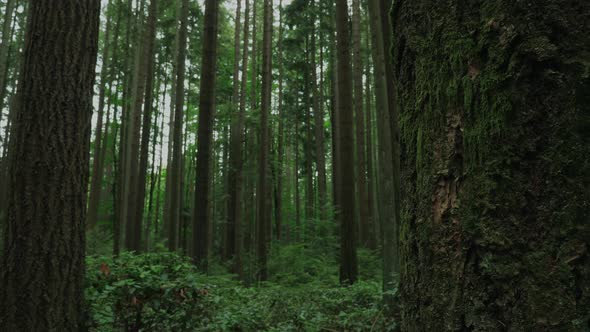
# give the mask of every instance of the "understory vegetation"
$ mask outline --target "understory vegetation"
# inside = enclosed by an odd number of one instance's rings
[[[114,331],[123,329],[129,331],[364,331],[393,331],[397,324],[383,314],[380,258],[374,253],[364,250],[359,253],[362,280],[349,287],[341,287],[338,281],[337,258],[323,253],[318,249],[298,244],[275,247],[268,267],[273,272],[269,281],[252,283],[239,281],[236,275],[228,274],[225,266],[217,262],[212,263],[210,275],[201,274],[188,257],[166,252],[135,254],[126,252],[115,258],[108,256],[87,256],[86,290],[88,322],[90,331]]]

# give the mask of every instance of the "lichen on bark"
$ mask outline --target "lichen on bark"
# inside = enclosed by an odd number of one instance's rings
[[[532,2],[512,1],[409,1],[397,0],[392,11],[394,42],[392,51],[402,145],[402,214],[401,239],[402,273],[401,287],[403,330],[520,331],[576,331],[590,328],[590,226],[589,222],[590,189],[588,76],[590,71],[589,42],[590,3],[584,1],[542,0]]]

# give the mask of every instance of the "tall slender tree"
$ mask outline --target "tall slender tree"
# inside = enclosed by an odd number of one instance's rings
[[[323,13],[320,10],[321,8],[315,0],[312,1],[314,15],[311,40],[311,66],[312,78],[311,76],[313,95],[313,100],[315,136],[315,142],[316,166],[318,175],[317,180],[318,201],[321,220],[325,220],[327,216],[326,210],[327,198],[326,169],[324,135],[324,123],[323,104],[321,91],[323,88],[323,58],[320,59],[320,72],[322,77],[318,86],[317,67],[317,59],[316,38],[318,37],[317,30],[321,30],[321,18],[319,29],[316,26],[316,19],[317,15],[315,13],[319,11],[320,17]],[[320,44],[320,49],[323,47]]]
[[[86,202],[89,171],[90,128],[92,111],[92,95],[98,46],[100,0],[81,1],[63,0],[61,5],[35,0],[30,3],[29,22],[27,27],[23,69],[20,75],[13,144],[10,153],[10,183],[7,225],[0,271],[1,294],[0,311],[0,331],[75,331],[84,329],[84,265]]]
[[[262,49],[262,77],[261,100],[260,125],[260,145],[258,157],[258,167],[259,171],[258,175],[257,198],[257,223],[258,227],[257,252],[258,259],[257,280],[264,281],[268,279],[267,259],[269,248],[269,237],[270,213],[267,198],[269,187],[268,179],[269,175],[269,162],[268,157],[270,148],[269,125],[269,117],[271,105],[272,73],[272,55],[271,51],[272,37],[272,21],[273,13],[272,0],[264,0],[263,48]]]
[[[209,256],[210,228],[212,223],[211,210],[209,205],[211,194],[211,173],[213,131],[215,107],[216,66],[217,56],[217,40],[219,1],[215,0],[206,0],[204,23],[202,68],[200,92],[199,115],[199,124],[197,142],[198,146],[197,153],[195,201],[193,227],[194,247],[193,256],[195,263],[206,271]]]
[[[353,108],[351,52],[349,35],[348,14],[348,5],[346,0],[336,0],[337,59],[338,88],[338,119],[335,125],[339,128],[338,146],[340,167],[338,174],[339,189],[338,198],[339,196],[338,217],[340,224],[340,283],[345,284],[351,284],[357,281],[358,269],[356,249],[355,214],[354,154]]]
[[[352,5],[352,32],[353,60],[354,100],[355,120],[357,156],[356,161],[356,172],[358,199],[359,215],[359,225],[358,223],[360,245],[369,246],[370,226],[368,218],[368,204],[366,172],[365,141],[365,118],[363,112],[364,101],[363,96],[363,66],[361,52],[361,19],[360,0],[353,0]]]
[[[180,25],[177,38],[177,43],[175,72],[174,97],[175,102],[174,109],[174,115],[172,139],[172,155],[171,160],[169,200],[167,224],[168,224],[168,247],[170,251],[176,251],[178,247],[178,241],[179,237],[178,230],[180,222],[182,205],[182,196],[181,198],[183,172],[182,169],[183,147],[182,138],[184,106],[184,97],[185,63],[187,43],[188,28],[189,0],[181,0],[181,6],[178,10]]]

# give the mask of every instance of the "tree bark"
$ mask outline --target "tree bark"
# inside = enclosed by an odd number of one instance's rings
[[[476,2],[449,1],[445,3],[397,1],[392,11],[393,33],[394,85],[402,123],[403,161],[403,202],[401,300],[404,331],[448,330],[453,331],[581,331],[589,329],[590,295],[590,238],[588,182],[590,178],[588,121],[590,86],[587,57],[590,2],[541,0],[529,3],[496,1]],[[415,17],[428,17],[429,25],[418,21]]]
[[[90,132],[92,109],[92,94],[98,45],[100,2],[96,0],[81,1],[63,0],[59,6],[45,1],[31,1],[24,50],[24,61],[20,77],[16,106],[14,138],[10,154],[10,183],[7,225],[0,271],[0,295],[0,331],[76,331],[84,329],[84,270],[86,195],[89,173]]]
[[[355,211],[354,155],[353,111],[351,52],[349,36],[348,15],[348,5],[346,0],[336,0],[336,16],[338,72],[338,120],[336,124],[339,129],[338,149],[340,165],[338,174],[339,190],[338,194],[340,206],[337,207],[340,224],[340,249],[341,253],[340,260],[340,283],[345,284],[351,284],[357,281],[358,271],[356,250]]]
[[[219,1],[213,0],[206,0],[205,7],[203,51],[200,93],[197,162],[196,170],[195,205],[193,227],[194,244],[193,260],[202,270],[207,271],[209,253],[209,236],[212,223],[209,202],[211,198],[211,161],[215,105],[216,66],[217,56],[217,40]]]

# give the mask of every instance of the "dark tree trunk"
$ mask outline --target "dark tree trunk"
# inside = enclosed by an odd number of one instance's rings
[[[407,119],[402,127],[403,183],[403,202],[401,299],[404,331],[585,331],[589,329],[590,295],[590,236],[588,191],[590,175],[589,104],[588,23],[590,19],[590,1],[539,0],[534,2],[397,1],[392,12],[395,90],[401,119]]]
[[[185,59],[186,55],[188,28],[189,0],[182,0],[178,10],[180,25],[177,37],[176,63],[174,91],[174,115],[172,139],[172,151],[169,190],[168,216],[167,220],[168,226],[168,249],[175,252],[178,248],[179,232],[179,227],[181,218],[182,200],[182,180],[183,176],[182,159],[182,148],[183,144],[182,139],[184,103]]]
[[[243,190],[243,166],[244,128],[248,77],[247,73],[248,69],[249,22],[250,10],[250,0],[245,0],[245,13],[242,56],[242,76],[240,86],[239,107],[236,122],[232,125],[231,140],[230,163],[230,198],[228,215],[229,217],[227,237],[228,255],[234,259],[233,272],[242,276],[241,250],[242,246]]]
[[[355,120],[357,156],[356,163],[356,173],[358,197],[359,217],[359,225],[358,223],[360,245],[368,247],[370,240],[370,226],[368,218],[368,204],[365,149],[365,118],[363,112],[364,101],[363,98],[363,66],[361,52],[361,23],[360,0],[353,0],[352,34],[353,54],[353,60],[354,102]]]
[[[199,123],[197,143],[198,145],[197,154],[194,221],[193,226],[194,248],[193,257],[196,264],[202,269],[206,271],[209,257],[210,228],[212,224],[211,211],[209,204],[211,196],[211,177],[213,129],[214,124],[217,47],[217,40],[219,1],[215,0],[206,0],[205,5],[204,31],[201,86],[200,86]]]
[[[240,122],[241,116],[239,105],[240,79],[239,81],[240,67],[240,35],[241,27],[240,22],[241,10],[241,0],[238,0],[236,11],[234,43],[234,64],[233,83],[232,106],[230,137],[229,170],[228,168],[228,188],[229,194],[227,219],[226,228],[223,237],[225,240],[224,246],[222,251],[224,259],[230,259],[235,256],[236,220],[240,215],[240,208],[241,204],[239,195],[238,174],[240,170],[239,162],[241,158],[243,133],[243,122]],[[246,35],[248,27],[245,23],[245,35]],[[248,3],[245,10],[249,11]],[[245,46],[248,40],[246,36],[245,40]],[[247,50],[243,54],[247,56]]]
[[[0,271],[0,331],[77,331],[84,329],[84,263],[86,204],[89,170],[90,134],[92,110],[92,95],[98,44],[100,0],[63,1],[58,5],[49,1],[31,1],[24,50],[24,62],[20,76],[15,118],[14,138],[10,154],[10,183],[7,225]]]
[[[283,182],[284,140],[283,98],[283,9],[282,0],[279,0],[279,30],[278,43],[278,81],[278,118],[277,158],[275,193],[275,229],[276,239],[280,241],[282,237],[282,225],[283,211],[282,207],[283,193]]]
[[[271,106],[272,72],[272,53],[271,49],[272,33],[272,17],[273,13],[272,0],[264,0],[264,13],[263,36],[262,59],[262,76],[260,126],[260,141],[258,159],[257,213],[257,228],[258,232],[257,245],[257,279],[260,281],[266,281],[268,277],[267,261],[268,257],[270,234],[269,235],[270,217],[269,205],[267,200],[270,188],[268,181],[269,173],[269,162],[268,157],[270,148],[269,125],[269,117]]]
[[[355,214],[354,154],[353,111],[351,51],[349,35],[348,10],[347,0],[336,0],[337,59],[338,85],[338,109],[336,110],[338,114],[336,124],[339,130],[338,147],[340,165],[338,171],[339,206],[337,207],[340,224],[340,283],[345,284],[352,284],[357,280],[358,272],[356,249]]]

